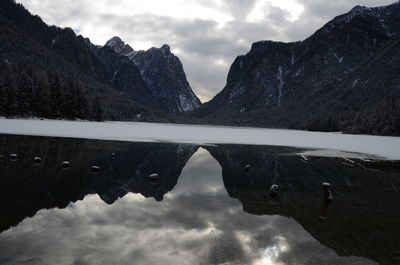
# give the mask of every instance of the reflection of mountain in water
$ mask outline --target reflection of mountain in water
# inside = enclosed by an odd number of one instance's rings
[[[18,159],[14,162],[5,157],[0,163],[0,213],[2,217],[0,221],[0,231],[4,231],[10,227],[14,226],[27,217],[34,216],[38,210],[57,207],[64,208],[68,206],[70,202],[81,200],[88,194],[98,194],[105,203],[111,204],[129,192],[140,193],[144,196],[162,200],[164,194],[172,190],[176,184],[181,172],[187,161],[198,148],[190,145],[116,142],[70,139],[60,139],[7,136],[1,136],[0,141],[1,154],[18,154]],[[41,165],[35,166],[32,159],[36,156],[42,157]],[[68,170],[62,169],[61,161],[70,161],[70,166]],[[99,166],[101,171],[96,174],[91,173],[91,166]],[[159,175],[156,181],[150,181],[149,175],[155,173]]]
[[[400,219],[398,212],[400,208],[400,175],[395,173],[367,170],[357,165],[351,166],[345,165],[331,158],[312,158],[307,161],[298,156],[291,156],[283,154],[293,152],[293,149],[252,146],[219,146],[218,148],[208,147],[206,148],[222,167],[223,180],[228,193],[231,197],[236,198],[242,203],[244,212],[259,215],[280,215],[294,218],[322,244],[337,251],[340,256],[358,256],[367,257],[383,264],[400,264],[400,254],[398,250],[398,240],[400,236],[400,230],[398,226]],[[334,201],[331,207],[325,206],[321,186],[322,182],[330,182],[332,186]],[[274,205],[271,201],[269,190],[272,184],[279,184],[279,194],[278,205]],[[246,172],[245,166],[250,164],[250,170]],[[321,219],[321,215],[329,218]]]
[[[166,144],[132,144],[123,148],[114,159],[109,159],[105,165],[105,171],[94,182],[94,189],[106,203],[111,204],[115,202],[118,198],[122,197],[129,192],[140,193],[146,197],[152,197],[158,201],[162,200],[164,195],[173,189],[187,161],[197,149],[198,147],[188,145]],[[157,178],[152,180],[148,177],[153,174],[157,174]]]
[[[287,155],[295,150],[288,148],[230,145],[223,145],[216,147],[205,147],[221,166],[224,185],[230,197],[238,199],[242,203],[244,211],[257,215],[280,215],[290,217],[296,220],[322,244],[337,251],[339,255],[367,257],[382,264],[400,264],[400,256],[397,243],[400,236],[398,211],[400,207],[400,178],[399,173],[368,170],[356,165],[352,166],[345,165],[330,158],[312,158],[305,160],[298,156]],[[57,207],[64,208],[71,202],[81,200],[88,194],[98,194],[105,203],[111,204],[128,193],[140,193],[146,197],[151,197],[160,202],[165,194],[173,189],[186,163],[198,147],[190,145],[149,143],[139,143],[12,136],[0,136],[0,153],[4,155],[14,153],[18,154],[17,161],[11,161],[5,156],[0,163],[0,232],[16,225],[27,217],[33,216],[38,210]],[[323,182],[331,182],[334,199],[332,206],[324,206],[321,186]],[[273,183],[279,185],[277,204],[271,203],[270,188]],[[32,158],[36,156],[42,157],[41,165],[35,166]],[[69,170],[62,170],[61,161],[70,161]],[[94,165],[100,167],[100,172],[93,174],[90,168]],[[155,180],[148,177],[155,173],[159,175]],[[320,216],[328,217],[322,220]]]

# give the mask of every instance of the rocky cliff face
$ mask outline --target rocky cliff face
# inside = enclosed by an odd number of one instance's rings
[[[361,68],[381,52],[386,44],[398,36],[400,29],[400,2],[384,7],[370,8],[357,6],[348,13],[335,18],[307,39],[301,42],[285,43],[266,41],[257,42],[253,44],[249,53],[236,58],[229,72],[226,87],[199,111],[200,115],[207,115],[211,117],[235,116],[247,122],[255,117],[254,111],[265,120],[265,125],[292,127],[301,127],[305,121],[296,119],[296,113],[300,116],[309,107],[316,105],[312,98],[339,85],[355,71]],[[308,109],[307,116],[311,115],[319,110]],[[346,98],[351,98],[356,95],[348,94]],[[329,99],[316,97],[323,101]],[[348,105],[344,108],[352,108],[352,105]],[[382,80],[386,76],[380,76]],[[300,104],[304,107],[302,111]]]
[[[109,47],[113,50],[119,55],[121,56],[123,55],[125,56],[130,53],[134,51],[129,45],[124,43],[118,36],[114,36],[114,37],[107,41],[105,45],[103,45]]]
[[[169,45],[164,45],[160,48],[152,48],[146,51],[140,51],[132,53],[129,56],[136,64],[141,71],[143,77],[153,94],[165,108],[172,112],[185,112],[192,111],[200,107],[201,103],[190,87],[189,83],[188,83],[181,63],[178,57],[171,53]]]
[[[105,46],[97,50],[95,54],[97,59],[102,63],[107,72],[108,80],[104,81],[120,93],[118,94],[125,96],[151,108],[163,111],[164,109],[157,102],[142,77],[138,68],[128,57],[117,54],[112,47],[105,45]]]
[[[109,47],[121,56],[127,56],[139,68],[141,75],[158,104],[162,106],[166,111],[176,113],[192,111],[198,108],[202,104],[192,90],[188,82],[181,62],[170,50],[169,45],[164,45],[160,48],[152,48],[146,51],[134,51],[130,46],[126,44],[118,37],[112,37],[104,46]]]

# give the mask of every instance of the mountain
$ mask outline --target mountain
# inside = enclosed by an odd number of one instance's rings
[[[119,55],[123,55],[126,56],[126,55],[131,53],[134,52],[133,48],[123,42],[118,36],[114,36],[114,37],[109,40],[108,40],[104,46],[110,47],[113,50]]]
[[[192,111],[200,107],[201,103],[192,90],[187,80],[182,64],[177,56],[170,52],[170,47],[166,44],[159,48],[152,48],[146,51],[134,51],[130,46],[126,44],[118,37],[114,37],[105,43],[105,47],[109,47],[121,56],[126,56],[137,65],[143,78],[157,102],[167,111],[176,113],[183,112]]]
[[[0,116],[31,116],[53,118],[111,120],[131,120],[170,121],[169,117],[143,105],[119,93],[114,89],[107,85],[107,80],[111,80],[112,76],[103,65],[92,53],[82,36],[76,36],[72,29],[63,29],[53,26],[49,27],[37,16],[33,16],[21,5],[11,0],[3,0],[0,4]],[[137,86],[144,85],[138,82]]]
[[[209,121],[215,121],[219,123],[308,129],[312,130],[341,131],[361,133],[400,135],[400,127],[398,122],[400,101],[398,90],[400,83],[398,77],[400,73],[396,64],[399,51],[398,38],[400,31],[400,2],[383,7],[370,8],[357,6],[347,13],[333,19],[304,41],[288,43],[265,41],[254,43],[248,54],[237,57],[230,69],[225,88],[209,102],[197,111],[195,116],[205,117]],[[383,119],[382,112],[386,114],[381,126],[372,126],[371,121]],[[354,89],[349,88],[354,84]]]
[[[108,79],[103,81],[108,85],[116,90],[119,94],[134,100],[135,101],[150,108],[160,111],[166,111],[166,109],[159,105],[155,98],[152,94],[142,77],[139,69],[128,57],[119,55],[110,46],[104,46],[97,50],[94,54],[98,61],[102,63],[107,73]]]
[[[337,131],[360,134],[400,135],[400,66],[400,3],[372,8],[357,6],[347,13],[333,19],[305,40],[291,43],[264,41],[254,43],[247,54],[237,57],[230,69],[225,88],[209,102],[202,104],[191,89],[179,58],[172,53],[168,45],[143,51],[136,51],[117,37],[113,37],[102,46],[94,45],[89,39],[77,36],[72,29],[46,25],[38,16],[33,16],[21,5],[12,0],[3,0],[0,5],[0,116],[12,116],[104,120],[137,120],[144,121],[198,123],[290,128],[323,131]]]
[[[135,62],[122,54],[134,51],[127,45],[120,47],[113,45],[123,41],[112,39],[103,47],[92,44],[89,39],[78,36],[69,28],[62,29],[54,26],[48,26],[37,16],[33,16],[21,5],[12,0],[5,0],[0,3],[0,80],[0,116],[31,116],[50,118],[113,120],[167,121],[171,122],[173,118],[166,113],[188,111],[198,107],[200,102],[191,90],[179,59],[169,52],[160,57],[154,57],[152,67],[146,67],[145,72],[160,75],[160,79],[154,84],[142,76],[144,70],[140,69]],[[164,82],[165,86],[161,87],[160,81]],[[157,94],[151,89],[158,89]]]

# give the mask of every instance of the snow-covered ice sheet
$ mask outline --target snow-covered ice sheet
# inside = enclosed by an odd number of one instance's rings
[[[330,149],[348,152],[367,154],[387,159],[400,160],[400,137],[390,137],[359,135],[350,135],[334,133],[311,132],[307,131],[274,129],[245,128],[192,125],[162,124],[129,122],[98,122],[76,121],[40,120],[0,119],[0,134],[9,134],[41,136],[81,138],[128,141],[146,141],[150,142],[157,141],[176,142],[196,144],[240,144],[286,146],[310,149]]]

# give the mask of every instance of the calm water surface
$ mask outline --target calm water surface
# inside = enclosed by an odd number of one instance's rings
[[[304,157],[295,154],[302,150],[290,148],[234,145],[207,146],[161,143],[136,143],[2,135],[0,139],[0,210],[0,264],[206,264],[299,265],[306,264],[327,265],[334,264],[365,265],[374,264],[393,265],[400,264],[400,172],[369,169],[355,161],[334,158]],[[270,190],[272,185],[278,185],[275,192]],[[329,183],[331,187],[323,188],[323,183]]]

